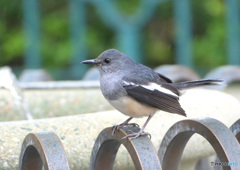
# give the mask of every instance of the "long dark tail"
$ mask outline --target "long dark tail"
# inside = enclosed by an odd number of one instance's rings
[[[203,80],[191,81],[176,83],[174,85],[178,90],[182,90],[196,87],[207,86],[222,85],[223,85],[223,80],[211,79],[206,79],[208,80]]]

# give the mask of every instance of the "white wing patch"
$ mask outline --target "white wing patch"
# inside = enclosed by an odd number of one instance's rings
[[[129,82],[123,81],[123,85],[131,85],[136,86],[138,85],[132,82]]]
[[[163,93],[174,96],[178,97],[178,95],[177,95],[168,89],[165,88],[158,84],[154,83],[150,83],[147,85],[138,85],[132,82],[129,82],[123,81],[123,84],[126,85],[141,86],[144,88],[152,91],[157,90]]]
[[[178,95],[177,95],[168,89],[165,88],[158,84],[154,83],[150,83],[149,85],[140,85],[143,87],[152,91],[157,90],[163,93],[164,93],[174,96],[178,97]]]

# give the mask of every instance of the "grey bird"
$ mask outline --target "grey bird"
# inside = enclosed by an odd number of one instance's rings
[[[174,83],[167,77],[154,71],[150,68],[136,62],[129,57],[115,49],[109,49],[100,54],[96,59],[82,61],[83,64],[92,64],[96,66],[100,72],[100,85],[102,93],[106,99],[112,106],[125,115],[130,116],[126,121],[116,126],[114,126],[113,133],[121,127],[129,125],[129,121],[133,118],[137,118],[145,116],[149,116],[146,121],[138,133],[132,133],[125,137],[129,137],[133,139],[139,136],[149,134],[143,131],[146,126],[157,110],[160,110],[185,116],[187,115],[179,103],[179,99],[182,90],[190,88],[202,86],[217,85],[223,81],[221,80],[203,80]]]

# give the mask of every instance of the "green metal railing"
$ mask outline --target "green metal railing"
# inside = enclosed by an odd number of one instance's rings
[[[227,44],[228,48],[228,63],[233,65],[238,64],[240,64],[240,59],[239,52],[240,54],[239,45],[239,11],[238,6],[239,8],[238,0],[228,0],[226,1],[227,9],[227,14],[226,23],[228,30],[228,40]]]
[[[40,43],[40,35],[39,37],[40,31],[40,26],[39,7],[38,0],[23,0],[23,21],[25,33],[26,41],[26,48],[24,61],[25,65],[25,68],[37,68],[41,67],[41,59],[39,47]]]
[[[142,62],[141,50],[142,48],[141,32],[143,27],[151,17],[156,9],[156,6],[168,0],[141,0],[138,8],[135,13],[125,18],[116,8],[116,7],[111,0],[69,0],[70,15],[70,22],[71,32],[70,37],[72,42],[71,75],[73,79],[81,78],[87,69],[88,68],[78,63],[86,58],[87,54],[87,49],[84,36],[86,35],[86,7],[87,3],[92,3],[98,12],[103,22],[113,30],[114,30],[116,36],[115,38],[118,49],[132,57],[137,61]],[[191,0],[173,0],[174,5],[176,36],[175,40],[176,46],[175,56],[177,64],[185,65],[193,68],[191,40],[192,39],[191,8]],[[40,17],[39,12],[40,14],[39,4],[38,0],[23,0],[23,19],[27,42],[26,47],[25,64],[24,68],[41,68],[41,55],[39,49],[41,29],[39,25]],[[226,0],[227,9],[226,18],[226,24],[228,29],[227,38],[228,64],[240,64],[239,47],[239,17],[238,0]]]

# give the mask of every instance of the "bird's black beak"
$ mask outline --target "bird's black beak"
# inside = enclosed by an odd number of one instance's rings
[[[84,64],[97,64],[99,63],[95,61],[97,60],[91,59],[93,60],[85,60],[80,63]]]

